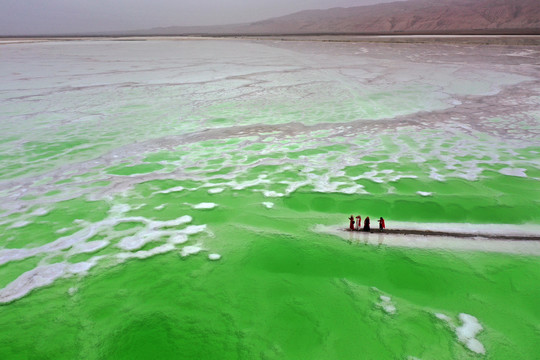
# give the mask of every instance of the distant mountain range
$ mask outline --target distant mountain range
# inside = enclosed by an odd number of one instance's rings
[[[540,0],[410,0],[375,5],[344,8],[335,8],[324,10],[308,10],[252,23],[234,25],[185,27],[179,26],[156,28],[122,33],[129,35],[262,35],[299,34],[355,34],[442,33],[492,33],[496,34],[513,33],[540,34]]]

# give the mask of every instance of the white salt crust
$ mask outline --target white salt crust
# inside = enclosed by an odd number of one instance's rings
[[[22,220],[14,223],[9,227],[12,228],[21,228],[26,226],[30,224],[31,223],[30,221]]]
[[[98,233],[103,232],[114,238],[122,233],[112,230],[116,225],[127,222],[139,222],[143,227],[134,234],[123,238],[115,246],[124,251],[108,256],[95,256],[87,261],[73,264],[64,262],[48,265],[42,265],[24,273],[0,291],[0,303],[6,303],[24,296],[34,289],[50,284],[60,277],[68,277],[76,274],[84,275],[103,258],[112,257],[121,262],[131,258],[142,259],[175,250],[175,245],[187,242],[188,236],[202,232],[206,230],[206,225],[190,225],[182,229],[172,229],[176,227],[191,222],[192,218],[188,214],[175,219],[164,221],[156,221],[147,219],[143,217],[125,217],[124,213],[131,209],[126,205],[115,205],[111,209],[107,218],[96,223],[89,224],[81,220],[75,222],[86,227],[69,236],[61,237],[50,243],[35,248],[15,249],[0,249],[0,265],[44,253],[54,253],[66,250],[68,255],[72,256],[77,254],[94,252],[109,245],[110,241],[106,238],[102,240],[87,241]],[[142,250],[136,251],[149,242],[165,239],[166,243],[149,250]],[[194,247],[184,247],[183,252],[195,253],[203,249],[199,243]]]
[[[215,261],[221,259],[221,255],[220,254],[212,253],[208,255],[208,258],[211,260]]]
[[[386,295],[379,295],[379,302],[375,304],[376,306],[380,308],[386,313],[390,315],[394,315],[395,314],[397,310],[395,306],[392,301],[391,297]],[[375,291],[375,292],[380,294],[383,292],[376,287],[371,287],[371,290]]]
[[[273,208],[274,207],[274,203],[272,202],[262,202],[262,205],[269,209]]]
[[[479,354],[485,354],[486,350],[482,343],[475,338],[477,334],[483,330],[483,328],[477,319],[472,315],[461,313],[458,316],[461,322],[461,326],[456,326],[453,320],[447,315],[439,313],[435,313],[435,316],[439,319],[443,321],[455,332],[459,342],[463,343],[469,350]]]
[[[167,243],[151,249],[152,250],[142,250],[135,252],[122,252],[115,255],[116,258],[122,261],[127,259],[134,258],[142,259],[150,257],[155,255],[169,252],[175,249],[174,244]]]
[[[6,303],[22,297],[24,296],[34,289],[52,284],[57,279],[61,277],[67,277],[75,275],[85,275],[92,267],[96,265],[98,261],[101,257],[94,257],[87,261],[73,264],[63,263],[65,262],[48,265],[42,265],[24,273],[15,280],[2,289],[0,289],[0,303]]]
[[[50,212],[47,209],[43,208],[39,208],[35,210],[29,215],[36,216],[42,216],[47,214]]]
[[[381,295],[380,298],[381,302],[377,305],[380,306],[386,313],[391,314],[395,314],[396,312],[396,308],[394,304],[392,302],[390,297]]]
[[[281,197],[285,196],[285,194],[276,192],[274,191],[263,190],[263,195],[266,197]]]
[[[212,188],[208,190],[208,193],[211,194],[215,194],[220,193],[224,191],[224,188]]]
[[[503,168],[499,170],[499,174],[500,173],[504,175],[520,177],[527,177],[526,172],[525,174],[526,169],[522,168]]]
[[[181,256],[184,257],[191,255],[196,254],[203,250],[201,244],[195,244],[197,245],[187,246],[183,247],[181,251]]]
[[[218,206],[218,204],[209,202],[204,202],[197,204],[191,206],[195,209],[212,209]]]
[[[179,192],[184,190],[185,188],[182,186],[178,186],[176,187],[175,187],[168,189],[154,192],[154,194],[168,194],[174,192]]]

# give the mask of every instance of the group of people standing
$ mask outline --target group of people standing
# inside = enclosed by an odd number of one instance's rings
[[[353,215],[352,214],[349,218],[350,222],[350,230],[354,231],[355,230],[359,231],[361,230],[366,231],[370,231],[370,220],[369,216],[365,218],[363,228],[361,228],[361,216],[356,216],[356,221],[355,223],[355,219]],[[382,231],[385,229],[385,224],[384,220],[381,216],[379,220],[378,219],[379,225],[379,230]]]

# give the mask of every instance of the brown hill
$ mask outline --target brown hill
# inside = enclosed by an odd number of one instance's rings
[[[514,32],[522,30],[528,33],[540,34],[540,0],[410,0],[376,5],[345,8],[335,8],[324,10],[307,10],[284,16],[247,24],[198,27],[179,27],[157,28],[135,33],[153,35],[192,34],[317,34],[405,33],[457,33],[481,31],[495,33]]]
[[[263,33],[278,31],[296,33],[366,33],[389,32],[436,32],[491,29],[540,29],[540,0],[441,0],[437,1],[427,0],[413,0],[368,6],[305,11],[285,16],[251,24],[246,30]]]

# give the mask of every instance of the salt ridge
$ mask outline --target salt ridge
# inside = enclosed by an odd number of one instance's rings
[[[385,234],[377,232],[367,233],[360,231],[344,231],[346,225],[337,225],[331,226],[319,224],[312,227],[312,231],[317,233],[330,234],[351,242],[363,243],[374,246],[384,245],[394,247],[414,248],[448,250],[493,252],[525,255],[540,256],[540,241],[519,241],[478,238],[458,238],[447,236],[431,236],[413,235]],[[463,224],[439,224],[438,228],[432,224],[423,224],[392,222],[387,225],[396,228],[405,228],[404,224],[408,224],[408,229],[416,229],[441,230],[453,232],[470,232],[472,228],[468,228]],[[490,228],[491,233],[508,234],[504,232],[512,228],[514,236],[538,234],[537,230],[540,226],[534,225],[525,226],[509,225],[493,225],[501,227],[496,229]]]

